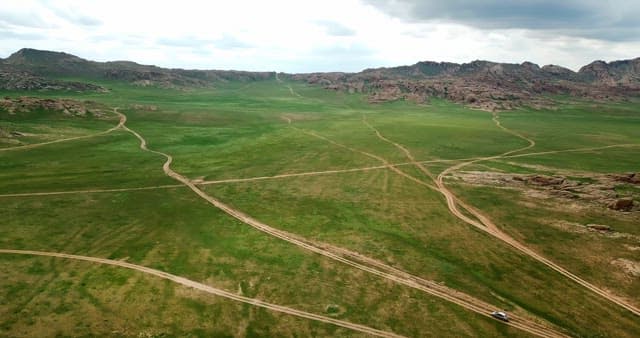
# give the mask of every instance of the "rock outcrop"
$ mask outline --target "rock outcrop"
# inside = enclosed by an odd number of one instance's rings
[[[553,103],[547,96],[560,94],[599,100],[624,99],[630,96],[640,95],[640,58],[638,59],[608,63],[598,61],[584,67],[578,72],[555,65],[539,66],[530,62],[519,64],[496,63],[487,61],[475,61],[464,64],[428,62],[420,62],[414,65],[389,68],[368,69],[358,73],[318,73],[292,75],[293,79],[323,86],[328,89],[369,94],[369,102],[376,103],[397,100],[409,100],[417,102],[425,102],[432,98],[442,98],[489,111],[511,109],[524,105],[539,107],[548,106]]]
[[[635,212],[640,210],[640,206],[637,202],[640,198],[640,194],[633,191],[627,191],[621,192],[617,190],[620,186],[620,174],[595,174],[579,178],[558,175],[550,176],[537,174],[527,175],[480,171],[467,171],[454,174],[454,178],[469,184],[521,189],[527,196],[544,199],[558,198],[573,203],[595,206],[602,209],[607,208],[614,211]],[[593,229],[604,230],[598,228],[597,225],[593,225]],[[628,173],[622,177],[629,177]]]
[[[282,78],[303,81],[332,90],[367,94],[371,103],[403,100],[424,103],[433,98],[445,99],[488,111],[513,109],[521,106],[544,107],[553,105],[552,95],[565,95],[596,100],[621,100],[640,95],[640,58],[611,62],[597,61],[583,67],[577,72],[555,65],[539,66],[528,61],[520,64],[500,63],[480,60],[461,64],[446,62],[423,61],[410,66],[368,69],[358,73],[344,73],[278,74]],[[89,61],[70,54],[30,49],[23,49],[0,61],[0,88],[24,90],[105,90],[94,85],[54,80],[60,77],[74,77],[86,79],[124,81],[136,85],[183,89],[187,88],[213,86],[217,83],[231,81],[254,81],[276,79],[275,72],[245,72],[241,71],[169,69],[126,61],[104,62]]]
[[[621,211],[629,211],[633,208],[634,204],[634,202],[632,198],[619,198],[611,203],[609,206],[610,209]]]
[[[640,185],[640,173],[625,173],[627,174],[615,175],[613,176],[617,181],[622,182]]]
[[[38,76],[22,71],[8,70],[0,68],[0,89],[7,90],[29,91],[56,90],[63,91],[86,92],[92,91],[99,92],[104,92],[108,91],[104,87],[88,83],[65,81],[50,79]]]
[[[71,116],[82,117],[87,116],[102,117],[104,114],[104,110],[98,107],[95,103],[88,101],[84,102],[70,99],[45,99],[30,97],[24,97],[14,98],[6,97],[0,100],[0,111],[5,111],[10,115],[25,113],[49,112],[60,113],[67,116]]]
[[[0,62],[0,72],[13,74],[14,83],[5,89],[21,89],[25,90],[40,89],[59,89],[64,84],[60,81],[46,80],[55,77],[66,77],[70,76],[89,79],[122,81],[141,86],[151,86],[167,88],[184,88],[212,86],[217,82],[266,80],[275,78],[275,72],[253,72],[214,70],[197,70],[169,69],[148,65],[143,65],[128,61],[100,62],[90,61],[67,53],[37,50],[25,48],[18,51]],[[92,84],[64,83],[73,90],[79,88],[91,88]],[[1,77],[0,85],[5,82]]]

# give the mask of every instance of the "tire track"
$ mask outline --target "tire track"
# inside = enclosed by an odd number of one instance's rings
[[[573,281],[602,297],[628,310],[634,314],[640,317],[640,309],[638,309],[623,299],[597,287],[565,269],[552,261],[544,257],[500,230],[489,218],[480,211],[457,198],[444,184],[444,177],[448,174],[471,164],[483,161],[504,158],[514,153],[526,150],[532,148],[536,145],[535,141],[515,131],[513,131],[501,125],[498,114],[494,113],[492,119],[496,126],[506,132],[528,142],[528,145],[514,150],[508,151],[498,155],[476,158],[468,161],[459,163],[446,169],[438,175],[435,181],[438,191],[444,195],[449,209],[451,213],[463,221],[480,229],[503,241],[519,251],[558,272]],[[404,152],[407,157],[420,168],[419,163],[415,163],[415,160],[407,148],[384,137],[380,132],[367,122],[363,114],[363,122],[376,133],[377,136],[383,140],[394,145]],[[462,213],[457,206],[458,204],[464,208],[469,213],[479,220],[479,222],[470,218]],[[590,150],[595,148],[604,149],[628,145],[612,145],[602,147],[582,148],[581,151]],[[433,179],[433,176],[427,171],[423,171],[428,176]],[[542,152],[548,154],[557,153],[561,151]],[[513,155],[510,157],[520,157],[527,154],[521,154],[519,155]]]
[[[13,194],[0,194],[0,198],[5,197],[18,197],[41,196],[61,195],[74,194],[97,193],[119,192],[134,191],[139,191],[161,189],[166,189],[183,187],[185,186],[178,184],[173,185],[167,185],[155,186],[143,187],[125,188],[103,189],[77,190],[64,191],[44,192],[17,193]]]
[[[334,145],[348,150],[353,152],[358,153],[377,160],[381,162],[384,168],[387,168],[404,177],[420,185],[422,185],[435,190],[438,188],[428,183],[418,179],[412,176],[407,174],[396,167],[396,166],[380,156],[338,143],[330,139],[318,134],[314,132],[307,131],[303,129],[292,127],[293,128],[313,137],[315,137],[326,141]]]
[[[391,279],[398,283],[424,291],[453,302],[477,313],[490,317],[490,313],[497,307],[489,305],[484,305],[484,308],[476,306],[482,301],[475,300],[469,304],[451,299],[448,295],[453,294],[461,294],[460,292],[446,288],[443,292],[434,292],[430,287],[440,285],[434,282],[427,282],[420,278],[401,271],[386,265],[385,264],[358,254],[350,253],[346,254],[352,258],[362,259],[368,263],[383,269],[387,269],[397,274],[401,274],[405,279],[396,279],[383,275],[378,275],[382,277]],[[294,128],[314,137],[322,139],[335,145],[379,160],[392,170],[404,177],[406,177],[419,184],[424,185],[438,192],[437,188],[411,176],[396,168],[391,168],[385,159],[376,155],[343,145],[316,133],[310,132],[294,127]],[[527,324],[539,330],[538,332],[533,332],[524,328],[526,326],[516,326],[519,328],[534,334],[541,336],[563,335],[545,326],[528,320]],[[413,282],[420,280],[423,284],[416,286]],[[471,296],[465,296],[469,299],[473,299]],[[521,318],[518,318],[519,321],[526,321]],[[339,252],[346,252],[343,248]],[[353,266],[361,269],[363,267]],[[470,222],[476,222],[469,219]],[[369,271],[370,272],[376,274],[375,272]]]
[[[433,174],[420,162],[415,159],[410,151],[404,146],[389,139],[384,136],[372,125],[367,121],[365,114],[362,114],[362,122],[370,129],[375,133],[377,137],[387,143],[391,144],[397,148],[402,151],[410,162],[409,163],[414,165],[421,171],[430,178],[434,180]]]
[[[322,243],[318,244],[282,230],[271,227],[235,209],[205,193],[190,180],[171,169],[173,157],[165,153],[149,149],[146,140],[135,131],[123,124],[123,129],[133,134],[140,142],[140,149],[160,155],[166,158],[163,168],[165,174],[187,186],[199,196],[227,214],[254,228],[307,250],[372,274],[428,293],[452,302],[486,317],[492,318],[490,313],[494,307],[478,300],[470,303],[471,296],[456,298],[460,293],[441,286],[436,288],[437,283],[427,281],[394,268],[370,258],[342,249],[337,250],[338,254],[329,250],[334,247]],[[548,327],[532,321],[517,317],[514,321],[503,323],[541,337],[564,337],[565,335]],[[390,164],[381,157],[344,146],[318,135],[320,137],[336,145],[379,159],[391,168]],[[357,259],[361,259],[386,271],[379,270],[358,262]],[[355,259],[344,258],[341,254],[345,254]],[[398,170],[401,174],[412,177]]]
[[[197,186],[206,185],[246,182],[294,177],[324,175],[355,172],[385,169],[389,169],[389,166],[381,165],[367,167],[344,169],[283,174],[268,176],[241,178],[236,178],[194,182]],[[174,185],[167,185],[143,187],[104,189],[76,190],[67,191],[45,192],[36,192],[5,194],[0,194],[0,197],[16,197],[37,196],[90,193],[118,192],[144,190],[163,189],[182,187],[185,185],[179,184]],[[640,144],[618,144],[613,145],[598,147],[579,148],[519,154],[503,156],[501,159],[522,157],[569,152],[578,152],[607,149],[621,147],[638,147]],[[477,157],[472,158],[452,159],[446,159],[419,161],[417,162],[422,165],[429,163],[440,163],[466,161],[480,159]],[[390,166],[398,167],[415,164],[412,162],[404,162],[400,163],[392,163]],[[463,201],[456,199],[457,203],[463,205],[466,210],[470,206],[464,205]]]
[[[267,176],[244,178],[237,178],[217,180],[205,181],[197,182],[196,185],[205,185],[220,184],[229,183],[246,182],[266,180],[294,177],[315,176],[341,173],[345,173],[367,171],[373,170],[384,169],[388,168],[388,166],[383,165],[379,166],[374,166],[358,168],[348,169],[343,169],[320,171],[305,172],[301,173],[281,174],[276,175],[272,176]]]
[[[39,143],[20,146],[5,148],[0,148],[0,152],[9,151],[31,149],[42,146],[52,144],[70,141],[95,137],[104,135],[112,132],[123,127],[126,121],[126,116],[120,114],[119,116],[120,118],[119,123],[115,126],[105,131],[93,134],[61,139],[45,142]]]
[[[211,294],[244,303],[291,315],[334,325],[380,337],[399,338],[403,336],[389,332],[372,328],[367,326],[352,323],[291,308],[262,301],[258,299],[241,296],[236,294],[219,289],[175,275],[162,271],[143,266],[121,261],[94,257],[84,256],[62,253],[22,250],[0,249],[0,253],[5,254],[9,254],[39,256],[54,257],[67,259],[78,260],[101,264],[115,266],[137,271],[171,281],[187,287],[195,289]]]
[[[598,150],[611,149],[611,148],[640,147],[640,144],[630,143],[628,144],[617,144],[605,146],[595,147],[578,148],[570,149],[558,150],[538,152],[519,154],[503,156],[502,158],[513,158],[533,156],[562,153],[569,152],[581,152]]]
[[[482,161],[503,158],[511,154],[531,148],[535,146],[536,142],[518,133],[510,130],[502,126],[499,121],[499,116],[494,114],[493,119],[497,126],[511,134],[516,136],[529,142],[528,146],[518,149],[506,152],[500,155],[487,157],[461,163],[448,168],[438,175],[436,184],[446,199],[450,211],[459,218],[472,225],[488,233],[501,240],[528,256],[547,266],[587,289],[619,306],[624,308],[637,316],[640,316],[640,310],[623,299],[608,292],[590,283],[536,252],[513,238],[499,229],[499,227],[480,211],[459,200],[444,184],[444,177],[448,174],[465,166]],[[471,214],[480,220],[481,224],[474,222],[467,222],[468,218],[459,211],[456,205],[456,201]],[[602,149],[610,148],[617,145],[598,148]],[[546,152],[547,154],[560,152]],[[510,156],[513,157],[519,157],[523,155]]]

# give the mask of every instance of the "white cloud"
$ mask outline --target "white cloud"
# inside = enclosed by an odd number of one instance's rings
[[[23,47],[65,51],[85,58],[99,60],[127,60],[169,67],[218,69],[269,70],[295,72],[326,71],[356,71],[370,67],[409,64],[424,60],[466,62],[477,59],[519,63],[526,60],[542,64],[553,63],[576,68],[595,59],[613,60],[640,56],[640,42],[629,41],[577,38],[564,32],[506,28],[476,28],[459,23],[431,20],[424,22],[396,17],[359,0],[330,0],[315,2],[285,0],[259,1],[238,0],[230,1],[153,1],[5,0],[0,15],[0,53],[5,56]],[[590,36],[588,32],[576,36]]]

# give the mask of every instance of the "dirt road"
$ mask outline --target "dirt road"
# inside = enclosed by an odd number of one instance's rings
[[[165,185],[157,186],[141,187],[125,188],[103,189],[76,190],[63,191],[43,192],[16,193],[12,194],[0,194],[0,197],[18,197],[41,196],[61,195],[74,194],[97,193],[119,192],[134,191],[139,191],[161,189],[166,189],[183,187],[185,186],[178,184],[173,185]]]
[[[192,181],[172,170],[170,166],[173,159],[170,155],[157,151],[148,149],[146,140],[139,134],[126,126],[126,117],[115,109],[115,113],[121,117],[120,127],[129,132],[139,139],[141,149],[160,155],[166,158],[163,168],[164,173],[175,179],[195,192],[205,200],[239,220],[259,230],[298,246],[353,267],[410,287],[420,290],[447,300],[484,316],[489,317],[490,312],[496,309],[496,307],[454,290],[447,288],[432,281],[428,281],[394,268],[376,260],[347,250],[322,243],[312,242],[290,233],[273,228],[250,217],[211,197],[198,188]],[[542,324],[532,320],[512,314],[513,321],[506,324],[542,337],[557,337],[564,335],[547,324]],[[319,137],[337,145],[366,155],[382,161],[385,168],[394,166],[383,158],[339,144],[316,134],[311,133],[314,137]],[[407,175],[396,169],[399,173]]]
[[[425,281],[420,278],[401,271],[370,258],[365,257],[355,253],[351,253],[344,249],[330,250],[335,247],[322,243],[316,243],[287,232],[269,226],[227,205],[207,194],[196,186],[192,181],[172,170],[170,166],[173,160],[170,155],[157,151],[148,149],[146,140],[142,136],[124,125],[123,128],[131,133],[140,140],[140,149],[155,153],[165,157],[166,161],[163,166],[164,173],[182,183],[208,202],[236,219],[261,231],[300,247],[353,267],[401,284],[426,292],[452,302],[486,317],[490,318],[490,312],[497,308],[456,291],[441,286],[438,288],[434,287],[438,283]],[[547,325],[516,316],[514,320],[504,324],[515,327],[541,337],[563,337],[563,334]],[[364,264],[358,260],[364,261],[377,267],[378,269]],[[385,164],[390,165],[385,159]]]
[[[497,308],[472,297],[440,285],[435,282],[424,280],[418,277],[396,269],[378,261],[344,249],[330,246],[326,244],[309,241],[292,234],[273,228],[250,217],[213,198],[201,190],[190,180],[172,170],[170,166],[173,159],[170,155],[147,148],[146,140],[138,133],[126,127],[126,116],[116,111],[120,118],[120,123],[115,127],[100,134],[106,133],[121,128],[131,133],[140,140],[140,148],[165,157],[166,161],[163,165],[163,169],[166,174],[188,187],[201,197],[240,221],[264,232],[306,249],[359,269],[407,286],[421,290],[452,302],[484,316],[489,316],[489,312]],[[388,168],[405,177],[433,189],[440,190],[441,186],[434,186],[404,173],[396,168],[399,164],[392,164],[381,157],[340,144],[317,134],[301,130],[309,135],[323,139],[336,145],[365,155],[381,161],[383,165],[375,167],[348,169],[348,171],[370,170],[384,168]],[[514,315],[512,322],[506,324],[542,337],[556,337],[564,335],[548,325]],[[342,172],[344,171],[326,171],[296,174],[286,174],[269,177],[261,177],[245,179],[236,179],[217,181],[212,182],[252,180]],[[440,181],[445,190],[449,192],[452,204],[461,203],[445,186],[440,177],[436,181]],[[457,168],[478,161],[489,159],[495,157],[482,157],[456,165]],[[525,154],[508,156],[514,152],[524,150],[519,149],[502,154],[503,157],[527,156]],[[46,144],[100,135],[96,134],[81,137],[54,141]],[[488,229],[486,224],[471,220],[473,225]],[[409,164],[417,163],[411,155]],[[6,253],[18,253],[11,250],[0,250]],[[245,302],[253,304],[254,300],[248,298]],[[65,255],[63,254],[48,253],[54,255]]]
[[[616,148],[640,147],[640,144],[615,144],[613,145],[594,147],[577,148],[569,149],[557,150],[537,152],[531,152],[527,153],[510,155],[503,156],[500,158],[514,158],[534,156],[542,155],[563,153],[570,152],[585,152],[597,150],[602,150]]]
[[[640,309],[627,302],[621,298],[610,293],[588,282],[534,251],[505,233],[483,213],[456,198],[456,196],[448,189],[444,183],[444,177],[450,173],[471,164],[482,161],[503,158],[507,157],[511,154],[529,149],[535,146],[535,141],[502,126],[499,121],[498,116],[494,115],[493,119],[497,126],[511,134],[530,142],[528,146],[518,149],[506,152],[500,155],[487,157],[460,163],[448,168],[438,175],[436,184],[446,199],[450,211],[459,218],[468,223],[475,226],[484,231],[505,242],[523,253],[565,276],[589,290],[614,303],[628,310],[634,314],[640,317]],[[471,214],[477,218],[481,223],[473,221],[469,222],[467,217],[459,211],[456,205],[456,201],[462,206]],[[552,152],[542,152],[542,153],[549,154],[560,152],[561,151]],[[513,157],[520,157],[526,154],[510,156]],[[608,148],[615,147],[620,145],[613,145]],[[608,147],[599,147],[599,149],[605,149]],[[586,149],[596,149],[595,148],[584,148]]]
[[[303,318],[335,325],[375,336],[383,337],[398,338],[403,336],[390,332],[376,329],[366,326],[302,311],[291,308],[269,303],[258,299],[241,296],[236,294],[219,289],[175,275],[162,271],[122,261],[93,257],[61,253],[23,250],[18,250],[0,249],[0,254],[10,254],[54,257],[68,259],[78,260],[126,268],[165,279],[182,285],[191,288],[199,290],[204,292],[236,301]]]
[[[300,173],[282,174],[270,176],[253,177],[245,178],[237,178],[205,181],[197,182],[197,185],[204,185],[221,184],[228,183],[247,182],[265,180],[286,178],[295,177],[313,176],[343,173],[357,172],[375,170],[388,168],[388,166],[380,165],[382,166],[375,166],[358,168],[348,169],[343,169],[320,171],[304,172]]]
[[[530,149],[536,145],[535,141],[519,133],[502,126],[499,120],[499,115],[493,114],[492,119],[497,127],[510,134],[527,141],[528,145],[517,149],[508,151],[498,155],[477,158],[454,165],[441,172],[434,181],[437,186],[436,190],[443,194],[446,200],[448,208],[452,214],[463,221],[480,229],[505,242],[516,249],[565,276],[589,290],[639,316],[640,310],[624,300],[591,284],[546,258],[519,242],[500,230],[488,217],[478,210],[457,198],[444,184],[444,177],[450,173],[477,162],[508,157],[520,157],[525,156],[529,154],[512,155],[512,154]],[[432,175],[421,166],[415,159],[407,148],[386,138],[363,117],[363,122],[376,133],[379,138],[398,147],[405,154],[407,158],[428,176],[433,179]],[[585,148],[573,151],[584,151],[624,146],[627,145],[610,145],[612,146]],[[458,205],[462,206],[469,213],[478,220],[471,219],[459,210]],[[556,151],[541,152],[536,154],[550,154],[572,150]]]
[[[423,166],[422,162],[417,161],[409,150],[404,146],[389,139],[384,136],[372,125],[367,121],[365,114],[362,114],[362,122],[370,129],[375,133],[377,137],[387,143],[392,145],[404,153],[405,157],[410,161],[409,163],[414,165],[429,177],[433,179],[433,176],[428,169]]]
[[[462,300],[451,295],[462,295],[454,290],[441,290],[434,287],[432,283],[393,268],[375,260],[342,249],[336,250],[339,254],[325,249],[331,246],[321,243],[314,243],[289,233],[273,228],[250,217],[213,198],[198,188],[192,181],[172,170],[170,166],[173,159],[170,155],[147,148],[146,141],[141,135],[125,126],[126,117],[116,111],[121,116],[122,128],[130,132],[140,140],[140,148],[163,156],[167,159],[163,166],[165,173],[188,187],[201,197],[223,211],[244,223],[269,234],[306,249],[354,267],[408,286],[416,288],[453,302],[473,311],[487,316],[490,310],[496,308],[475,300],[468,302],[472,298],[465,295]],[[398,169],[385,159],[376,155],[343,145],[315,133],[295,128],[311,136],[325,140],[335,145],[364,155],[378,160],[387,168],[415,182],[441,192],[445,197],[450,211],[459,218],[468,223],[486,231],[517,249],[575,281],[581,285],[613,302],[626,308],[636,314],[640,314],[637,309],[618,298],[594,286],[574,275],[503,233],[482,213],[458,200],[455,196],[444,184],[443,177],[448,173],[476,162],[505,157],[517,152],[526,150],[535,146],[535,142],[516,132],[511,131],[500,124],[498,115],[494,115],[493,119],[497,126],[503,130],[527,141],[529,145],[495,156],[481,157],[457,164],[447,169],[435,179],[436,187],[411,176]],[[557,331],[533,322],[525,322],[524,325],[514,320],[511,325],[540,336],[562,336]],[[430,178],[434,178],[411,154],[407,148],[389,140],[380,133],[363,119],[366,124],[375,131],[380,138],[393,144],[404,152],[412,164],[417,164]],[[473,220],[461,213],[457,206],[456,202],[460,204],[480,221]],[[357,262],[357,259],[387,271],[381,271]],[[356,260],[348,259],[341,255],[349,257]],[[267,178],[263,177],[255,180]]]
[[[46,145],[64,142],[83,139],[90,138],[107,134],[123,127],[126,122],[126,116],[120,114],[119,116],[120,118],[119,123],[115,126],[105,131],[93,134],[61,139],[39,143],[20,146],[5,148],[0,148],[0,152],[5,151],[9,151],[31,149]]]
[[[381,162],[383,166],[404,177],[416,183],[430,188],[436,190],[436,187],[428,183],[409,175],[397,168],[397,165],[395,165],[383,158],[374,154],[341,144],[314,132],[311,132],[300,128],[292,127],[306,134],[326,141],[337,146],[348,150],[353,152],[358,153],[377,160]]]
[[[363,167],[356,168],[306,172],[272,175],[274,176],[264,176],[201,181],[193,181],[197,186],[206,185],[246,182],[297,177],[325,175],[387,169],[391,167],[399,167],[418,164],[422,168],[424,164],[433,163],[441,163],[480,160],[486,159],[488,157],[475,157],[471,158],[451,159],[425,160],[427,161],[392,163],[387,165]],[[0,194],[0,197],[20,197],[37,196],[96,193],[118,192],[131,191],[176,188],[185,186],[181,184],[167,185],[142,187],[103,189],[95,189],[77,190],[46,192],[35,192],[4,194]],[[599,147],[578,148],[561,150],[527,153],[499,157],[502,159],[513,158],[569,152],[578,152],[599,150],[622,147],[640,147],[640,144],[619,144]],[[421,185],[427,185],[431,188],[437,188],[423,181],[419,181]],[[463,201],[457,199],[457,203],[464,205]],[[465,205],[465,209],[471,206]],[[317,137],[317,135],[312,136]]]

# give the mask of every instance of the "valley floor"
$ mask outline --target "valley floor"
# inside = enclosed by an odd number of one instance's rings
[[[435,100],[424,106],[398,102],[370,106],[361,96],[336,93],[276,78],[272,81],[230,83],[213,90],[180,91],[165,89],[115,86],[110,93],[73,94],[69,98],[94,100],[113,112],[90,117],[62,116],[47,111],[36,114],[0,113],[1,142],[0,147],[0,269],[5,277],[0,283],[0,336],[114,335],[119,336],[446,336],[637,336],[640,332],[640,207],[640,185],[634,179],[640,153],[639,117],[636,102],[614,103],[559,102],[556,110],[523,109],[493,114]],[[506,310],[511,321],[498,321],[490,316],[494,310]]]

